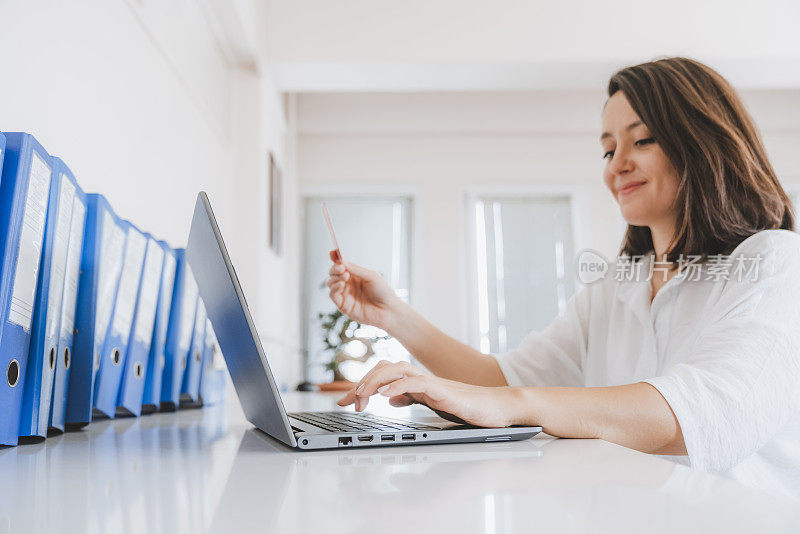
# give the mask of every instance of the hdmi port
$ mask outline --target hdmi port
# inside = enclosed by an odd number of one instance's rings
[[[373,436],[371,435],[367,435],[365,436],[358,436],[358,438],[357,438],[359,442],[370,442],[373,440]]]

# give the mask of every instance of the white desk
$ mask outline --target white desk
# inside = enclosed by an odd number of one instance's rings
[[[488,533],[557,531],[562,532],[800,532],[800,507],[721,478],[699,473],[670,462],[597,440],[558,440],[541,436],[525,442],[423,446],[296,452],[254,430],[245,420],[236,402],[223,407],[93,423],[84,430],[13,448],[0,449],[0,532],[130,533],[249,532],[484,532]],[[294,393],[286,396],[288,410],[331,410],[336,395]],[[374,411],[391,409],[379,402]]]

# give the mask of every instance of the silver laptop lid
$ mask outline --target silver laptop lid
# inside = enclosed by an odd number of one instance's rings
[[[271,436],[293,447],[297,446],[294,435],[235,271],[228,254],[206,193],[200,192],[197,198],[186,251],[186,256],[197,283],[198,289],[217,337],[237,394],[248,421]]]

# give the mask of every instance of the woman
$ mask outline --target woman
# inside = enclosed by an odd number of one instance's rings
[[[599,438],[649,453],[687,456],[694,468],[730,472],[741,478],[777,477],[788,491],[797,491],[800,478],[800,318],[796,303],[800,297],[800,236],[794,233],[792,207],[768,160],[756,127],[733,88],[715,71],[689,58],[668,58],[623,69],[612,76],[602,116],[601,147],[606,163],[603,178],[628,224],[620,261],[610,269],[608,277],[576,293],[562,314],[542,332],[529,334],[516,351],[488,356],[445,335],[399,299],[379,274],[331,255],[330,297],[340,310],[355,320],[382,328],[401,342],[432,374],[406,363],[381,362],[338,402],[363,411],[371,394],[385,395],[395,407],[417,402],[480,426],[539,425],[550,435],[578,438]],[[637,276],[610,276],[632,266]],[[724,278],[719,275],[726,261],[731,272]],[[750,262],[745,277],[742,258]]]

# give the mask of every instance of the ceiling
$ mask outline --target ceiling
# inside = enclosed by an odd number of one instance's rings
[[[537,0],[410,0],[232,0],[244,22],[231,32],[258,68],[272,73],[280,89],[295,92],[379,91],[449,91],[601,88],[615,68],[661,56],[686,55],[707,62],[741,88],[800,88],[800,2],[793,0],[769,0],[757,2],[738,0],[673,0],[669,3],[622,0],[578,0],[557,2]],[[221,0],[206,0],[224,6],[232,5]]]

